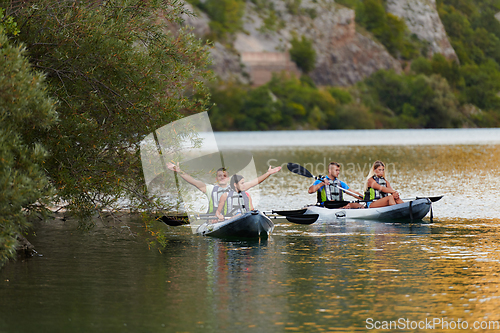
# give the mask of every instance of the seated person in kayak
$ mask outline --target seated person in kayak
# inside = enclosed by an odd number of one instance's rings
[[[246,186],[244,177],[240,175],[232,175],[230,182],[230,191],[222,195],[216,213],[217,218],[221,221],[225,220],[224,216],[228,216],[230,217],[241,214],[253,210],[253,206],[251,197],[247,192],[243,190]]]
[[[367,201],[367,206],[370,208],[374,208],[381,207],[403,203],[403,200],[399,197],[399,193],[392,188],[389,182],[385,177],[385,166],[383,162],[379,161],[375,161],[369,173],[365,183],[364,190],[365,195],[363,199]]]
[[[338,178],[340,171],[340,165],[335,162],[330,162],[328,169],[328,175],[321,180],[316,180],[307,192],[311,194],[317,191],[318,202],[322,207],[326,201],[343,201],[343,192],[344,192],[358,199],[362,199],[362,195],[356,191],[350,190],[348,185],[344,182],[339,180]],[[363,205],[356,203],[348,203],[347,205],[338,208],[343,208],[347,209],[352,208],[362,208]]]
[[[229,174],[225,168],[219,168],[216,173],[216,185],[207,184],[194,178],[180,169],[179,163],[175,164],[169,162],[167,165],[168,169],[169,169],[180,174],[182,178],[192,185],[193,185],[205,194],[209,201],[207,212],[207,214],[211,214],[215,213],[219,205],[219,202],[222,195],[230,190],[229,183]],[[281,167],[272,168],[270,165],[268,171],[264,174],[251,181],[244,184],[242,190],[245,191],[261,183],[271,175],[281,170]]]

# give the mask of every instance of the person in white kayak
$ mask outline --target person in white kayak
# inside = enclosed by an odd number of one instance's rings
[[[392,188],[389,182],[385,177],[385,164],[381,161],[375,161],[371,168],[366,180],[364,188],[364,198],[367,202],[367,207],[372,208],[383,207],[403,203],[403,200],[400,198],[399,193]]]
[[[317,192],[318,202],[322,207],[326,201],[344,201],[343,194],[344,192],[358,199],[362,199],[362,195],[356,191],[350,190],[349,186],[344,182],[338,179],[340,172],[340,164],[335,162],[330,162],[328,169],[328,175],[321,179],[316,180],[310,187],[307,193],[311,194]],[[364,206],[358,203],[349,203],[342,208],[348,209],[353,208],[363,208]]]
[[[205,183],[194,178],[179,168],[179,163],[175,164],[168,161],[167,168],[180,174],[183,179],[203,192],[207,197],[209,201],[207,212],[207,214],[213,214],[217,211],[222,195],[226,194],[231,190],[229,183],[230,178],[226,168],[219,168],[216,173],[216,184],[214,185]],[[281,166],[273,168],[269,165],[268,171],[264,174],[250,181],[243,184],[240,191],[245,191],[261,183],[271,175],[281,170]]]

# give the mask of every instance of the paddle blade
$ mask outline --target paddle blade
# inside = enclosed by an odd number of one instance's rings
[[[348,202],[350,201],[326,201],[324,204],[325,207],[329,209],[335,209],[343,207],[350,203]]]
[[[178,226],[185,225],[189,224],[189,219],[188,221],[187,216],[160,216],[162,217],[157,217],[157,220],[159,220],[170,226]]]
[[[300,224],[311,224],[315,222],[319,218],[319,214],[307,214],[307,215],[287,216],[286,215],[286,219],[290,222]]]
[[[419,197],[407,199],[402,199],[405,200],[409,200],[424,199],[428,199],[432,202],[434,202],[439,201],[442,197],[443,199],[443,195],[441,196],[425,197]]]
[[[439,201],[443,196],[436,196],[432,197],[429,197],[430,201],[433,202]]]
[[[304,209],[295,210],[281,211],[277,211],[273,210],[272,213],[273,213],[284,216],[295,216],[304,214],[304,213],[308,210],[304,208]]]
[[[288,162],[287,167],[292,173],[295,173],[309,178],[313,178],[313,175],[305,168],[298,164],[294,163],[289,163]]]
[[[443,195],[439,196],[427,197],[421,197],[407,198],[401,199],[405,201],[411,200],[424,199],[428,199],[432,202],[434,202],[438,201],[445,196]]]

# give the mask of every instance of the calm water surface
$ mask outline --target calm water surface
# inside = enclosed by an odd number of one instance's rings
[[[120,223],[100,223],[90,232],[77,230],[75,222],[58,218],[48,223],[38,222],[29,238],[36,247],[39,256],[9,264],[0,271],[0,332],[277,332],[368,331],[376,321],[396,321],[407,332],[424,331],[415,328],[421,321],[436,322],[435,329],[441,331],[455,331],[459,322],[473,331],[473,325],[500,329],[500,254],[498,200],[500,196],[500,142],[463,142],[463,131],[454,144],[384,145],[376,149],[367,145],[297,146],[260,147],[254,150],[255,162],[260,172],[265,172],[268,164],[279,165],[294,162],[304,165],[315,174],[324,174],[330,159],[342,164],[341,178],[359,192],[369,167],[377,158],[386,161],[389,181],[406,197],[429,195],[446,195],[434,205],[434,220],[410,225],[363,221],[304,226],[277,220],[274,234],[268,240],[229,242],[192,235],[188,227],[163,227],[169,244],[163,250],[148,249],[146,233],[140,221],[129,217]],[[260,189],[258,206],[263,210],[297,208],[316,199],[306,191],[312,181],[283,170],[263,183]]]

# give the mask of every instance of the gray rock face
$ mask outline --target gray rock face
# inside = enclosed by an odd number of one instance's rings
[[[319,0],[315,2],[306,0],[302,1],[299,13],[291,14],[284,1],[276,0],[271,0],[275,11],[280,20],[285,23],[284,27],[276,31],[265,30],[263,20],[254,4],[247,1],[247,8],[244,20],[244,33],[238,33],[235,37],[234,47],[240,54],[250,52],[287,52],[291,47],[290,42],[294,35],[300,38],[304,36],[313,42],[313,46],[316,52],[316,65],[310,75],[315,82],[320,85],[348,85],[356,83],[379,69],[393,69],[399,72],[401,68],[399,63],[387,52],[383,46],[356,32],[354,11],[336,4],[331,0]]]
[[[362,80],[376,71],[382,69],[391,69],[401,73],[401,64],[389,54],[385,47],[372,39],[356,31],[354,10],[339,7],[333,16],[326,12],[316,18],[316,29],[307,37],[315,41],[315,47],[317,54],[316,68],[309,74],[318,85],[351,85]]]
[[[448,39],[446,32],[437,11],[435,0],[387,0],[386,5],[386,10],[391,13],[403,19],[411,32],[415,34],[418,38],[430,42],[431,54],[438,53],[442,54],[449,59],[459,60]]]
[[[241,61],[239,54],[236,54],[225,47],[220,43],[216,42],[211,50],[212,60],[212,68],[219,78],[224,81],[230,81],[235,80],[246,84],[250,82],[249,74],[244,70],[244,66]]]
[[[274,9],[275,19],[273,27],[266,26],[266,20],[269,16],[268,9],[259,8],[251,1],[246,1],[246,7],[243,19],[243,30],[232,37],[232,49],[216,42],[212,51],[214,71],[224,80],[233,78],[245,82],[252,82],[252,75],[259,71],[261,79],[271,73],[290,67],[287,53],[290,49],[293,36],[300,38],[304,36],[313,42],[313,47],[316,52],[316,66],[309,74],[317,85],[351,85],[381,69],[393,69],[397,72],[401,72],[401,64],[388,53],[385,47],[368,36],[356,31],[354,11],[337,4],[332,0],[302,0],[299,7],[290,8],[294,1],[274,0],[266,1]],[[404,19],[410,30],[421,39],[429,41],[433,53],[443,53],[447,58],[458,59],[448,40],[446,33],[436,10],[435,0],[387,0],[388,11]],[[194,33],[204,37],[209,31],[209,19],[204,13],[197,13],[199,18],[186,18],[186,23],[195,27]],[[263,58],[263,64],[245,61],[249,58]],[[286,59],[280,62],[272,63],[271,59]],[[270,71],[267,75],[262,74],[262,69]],[[288,72],[297,73],[297,69],[293,68]]]
[[[210,52],[212,57],[212,63],[211,67],[221,80],[226,81],[235,79],[243,83],[249,83],[249,79],[242,69],[243,65],[240,60],[240,55],[228,49],[218,42],[215,42]],[[183,14],[182,17],[184,26],[188,26],[192,28],[192,32],[198,37],[203,38],[210,33],[210,29],[209,25],[210,19],[208,15],[196,8],[193,8],[189,3],[185,3],[184,6],[188,12],[195,15]]]

